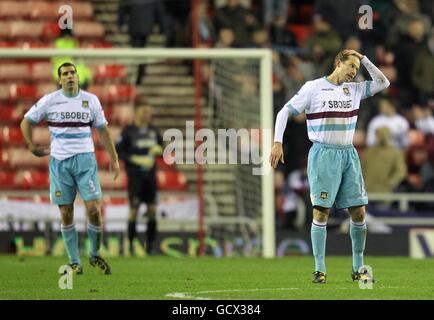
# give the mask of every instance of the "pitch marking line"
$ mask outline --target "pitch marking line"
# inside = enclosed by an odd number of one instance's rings
[[[165,296],[168,297],[183,299],[209,300],[212,298],[201,297],[196,295],[211,293],[237,292],[247,292],[270,291],[281,291],[294,290],[298,290],[301,288],[257,288],[255,289],[237,289],[215,290],[202,291],[192,292],[175,292],[166,294]]]
[[[291,287],[293,288],[266,288],[244,289],[237,289],[215,290],[200,291],[192,292],[174,292],[166,294],[165,297],[168,297],[182,299],[207,300],[211,300],[211,298],[203,297],[197,295],[212,293],[216,293],[239,292],[248,292],[271,291],[283,291],[294,290],[298,290],[301,288],[297,288]],[[394,286],[388,287],[383,287],[385,286],[379,287],[377,286],[378,289],[409,289],[405,287],[398,287]],[[353,290],[353,288],[341,288],[338,290]],[[312,289],[319,289],[323,290],[327,288],[309,288]]]

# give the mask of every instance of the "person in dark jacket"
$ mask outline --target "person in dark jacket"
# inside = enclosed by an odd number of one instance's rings
[[[142,48],[146,46],[149,35],[152,34],[154,25],[158,24],[163,32],[167,28],[164,20],[165,14],[164,6],[162,0],[121,0],[118,9],[118,25],[121,26],[127,22],[128,22],[128,32],[130,36],[130,45],[134,48]],[[139,67],[136,85],[139,85],[144,74],[144,66],[142,63]]]
[[[162,140],[157,128],[150,124],[152,115],[150,106],[146,104],[142,104],[135,107],[135,120],[133,124],[126,127],[122,132],[116,147],[119,157],[124,162],[127,173],[128,183],[128,192],[130,212],[128,222],[128,234],[130,246],[130,254],[134,254],[133,246],[133,242],[136,236],[136,224],[139,207],[144,202],[147,207],[147,213],[146,250],[148,254],[154,254],[154,243],[157,231],[156,208],[157,190],[156,167],[155,157],[162,154]]]

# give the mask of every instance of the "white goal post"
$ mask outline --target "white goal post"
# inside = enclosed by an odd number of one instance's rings
[[[173,49],[158,48],[142,49],[115,48],[111,49],[67,49],[63,50],[51,49],[9,49],[0,48],[0,59],[21,59],[50,58],[58,56],[66,56],[74,58],[97,59],[119,59],[131,61],[135,63],[139,63],[149,59],[217,59],[221,60],[228,59],[256,59],[259,63],[259,79],[257,80],[259,85],[260,115],[260,128],[272,130],[273,126],[272,69],[272,55],[271,50],[265,49],[219,49],[207,48],[195,49],[191,48]],[[263,171],[268,173],[261,176],[262,234],[262,257],[271,258],[275,256],[275,209],[273,171],[264,169],[269,169],[268,155],[263,155],[263,159],[268,159],[262,163]],[[269,135],[265,136],[262,129],[262,141],[269,139]]]

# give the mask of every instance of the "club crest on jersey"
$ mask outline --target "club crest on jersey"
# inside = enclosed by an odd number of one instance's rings
[[[350,96],[350,92],[348,88],[346,87],[344,87],[343,90],[344,94],[348,96]]]
[[[89,102],[87,101],[82,101],[82,107],[85,108],[89,108]]]

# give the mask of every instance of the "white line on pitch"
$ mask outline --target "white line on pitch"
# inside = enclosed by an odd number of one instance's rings
[[[194,296],[197,294],[215,293],[232,292],[246,292],[267,291],[281,291],[294,290],[298,290],[301,288],[257,288],[253,289],[237,289],[215,290],[200,291],[194,292],[175,292],[166,294],[165,296],[168,297],[183,299],[209,300],[210,298],[201,297],[199,296]]]

